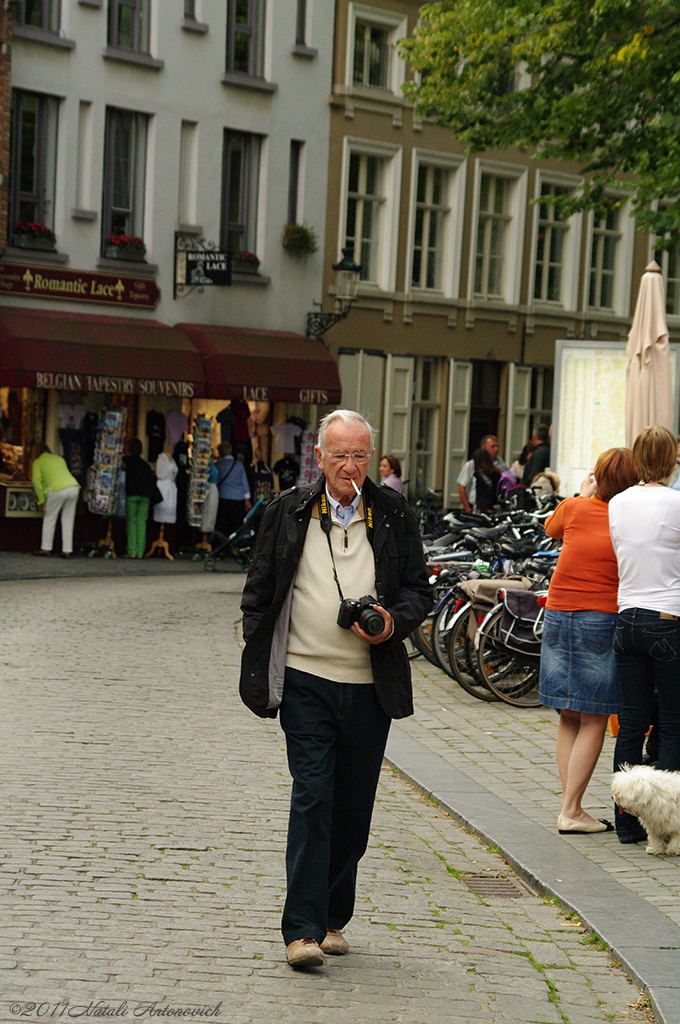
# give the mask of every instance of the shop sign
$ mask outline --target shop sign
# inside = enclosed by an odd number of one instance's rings
[[[83,373],[35,372],[35,387],[40,388],[86,392],[121,394],[136,394],[190,398],[194,398],[194,386],[193,382],[101,375],[92,375]]]
[[[0,263],[0,294],[13,294],[35,298],[57,299],[142,308],[154,308],[160,297],[160,291],[154,279],[94,273],[16,263]]]
[[[300,388],[296,395],[294,389],[270,388],[266,386],[254,386],[242,385],[242,398],[247,401],[286,401],[313,404],[329,404],[327,391],[320,389]],[[285,398],[281,395],[285,389]]]
[[[226,286],[231,285],[231,253],[227,252],[193,251],[186,251],[184,255],[186,260],[186,285],[217,285]]]

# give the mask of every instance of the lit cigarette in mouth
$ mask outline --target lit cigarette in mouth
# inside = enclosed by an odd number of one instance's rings
[[[361,496],[361,492],[360,490],[357,486],[353,478],[351,478],[351,482],[357,495]]]

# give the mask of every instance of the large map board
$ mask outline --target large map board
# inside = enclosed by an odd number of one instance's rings
[[[561,480],[560,493],[566,496],[578,492],[581,482],[602,451],[625,444],[626,342],[557,341],[555,357],[555,386],[551,465]],[[673,384],[675,416],[674,431],[678,429],[680,345],[671,343],[671,369]]]

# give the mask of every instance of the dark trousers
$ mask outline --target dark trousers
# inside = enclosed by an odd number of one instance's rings
[[[219,498],[218,511],[216,521],[216,530],[221,533],[226,537],[230,536],[234,532],[242,525],[246,512],[244,499],[236,500]]]
[[[618,669],[622,700],[614,759],[614,772],[624,764],[641,765],[644,740],[653,718],[655,707],[655,687],[658,694],[659,744],[657,769],[680,771],[680,619],[661,618],[659,613],[642,609],[628,609],[619,614],[614,640],[614,648]],[[617,832],[640,828],[635,817],[625,812],[617,812]]]
[[[659,613],[640,609],[629,609],[620,613],[614,639],[614,648],[619,674],[622,698],[618,735],[615,750],[615,771],[622,764],[640,765],[645,734],[651,724],[654,710],[655,686],[658,693],[659,741],[658,769],[680,771],[680,619],[661,619]]]
[[[377,699],[374,686],[337,683],[289,667],[286,672],[280,721],[286,737],[289,769],[293,778],[286,859],[287,891],[281,930],[286,944],[303,937],[323,941],[328,927],[343,928],[352,917],[354,907],[357,866],[367,847],[374,800],[390,724]]]

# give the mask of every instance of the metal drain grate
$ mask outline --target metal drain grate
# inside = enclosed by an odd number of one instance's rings
[[[519,881],[500,876],[478,875],[465,875],[460,878],[473,892],[482,897],[518,898],[535,895],[531,890]]]

